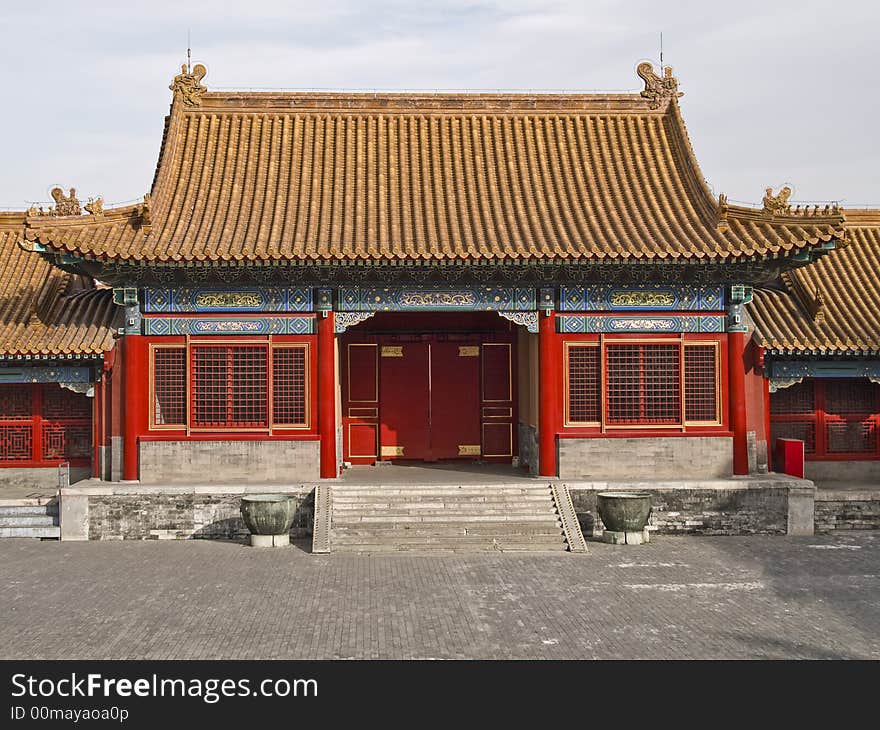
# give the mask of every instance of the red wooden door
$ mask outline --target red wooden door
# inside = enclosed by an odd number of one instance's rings
[[[397,458],[426,460],[430,458],[430,355],[428,342],[401,342],[394,344],[384,344],[380,346],[380,455],[382,459]]]
[[[430,375],[431,403],[431,459],[469,458],[480,458],[480,348],[478,342],[438,341],[430,345],[431,361]]]

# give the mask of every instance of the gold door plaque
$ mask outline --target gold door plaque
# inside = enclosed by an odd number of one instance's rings
[[[381,357],[403,357],[403,346],[381,346]]]
[[[382,457],[400,456],[404,456],[404,446],[382,446],[380,453]]]
[[[459,357],[475,357],[479,356],[479,346],[459,346]]]
[[[471,445],[461,445],[461,443],[458,447],[458,455],[463,456],[479,456],[481,453],[481,447],[479,444]]]

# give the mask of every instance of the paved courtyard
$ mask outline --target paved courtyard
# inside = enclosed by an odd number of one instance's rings
[[[301,547],[265,551],[221,541],[69,543],[0,539],[0,658],[657,658],[880,658],[880,532],[848,536],[711,538],[658,536],[649,546],[631,547],[590,543],[590,554],[359,555],[310,555]]]

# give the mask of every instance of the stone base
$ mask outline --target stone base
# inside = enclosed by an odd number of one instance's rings
[[[635,532],[626,532],[605,530],[603,533],[603,541],[612,544],[624,544],[635,545],[644,544],[649,542],[649,532],[646,527],[644,530]]]
[[[282,533],[284,534],[272,535],[262,535],[250,534],[250,545],[256,547],[284,547],[290,545],[290,538],[289,533]]]

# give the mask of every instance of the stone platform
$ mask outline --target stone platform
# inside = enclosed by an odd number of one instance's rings
[[[585,482],[536,478],[509,467],[483,467],[479,465],[396,465],[348,469],[340,479],[321,482],[333,490],[359,488],[395,490],[406,486],[497,488],[519,490],[528,486],[566,485],[584,536],[599,537],[604,529],[596,514],[596,493],[610,490],[647,490],[655,496],[649,529],[654,533],[724,535],[771,534],[812,535],[816,488],[812,482],[774,474],[699,480]],[[178,539],[205,538],[245,539],[248,533],[239,515],[239,499],[243,494],[268,493],[290,494],[297,499],[297,514],[290,536],[304,539],[313,533],[315,482],[283,484],[142,484],[138,482],[109,483],[90,479],[60,491],[62,540]]]

